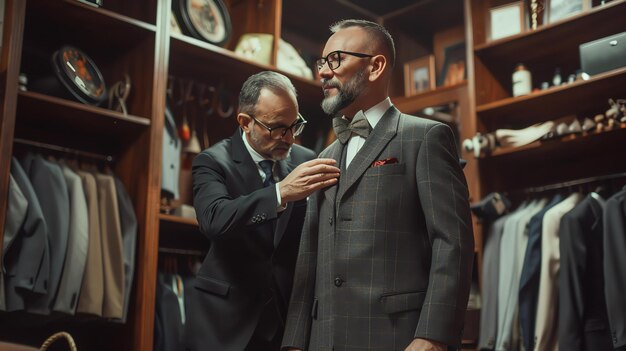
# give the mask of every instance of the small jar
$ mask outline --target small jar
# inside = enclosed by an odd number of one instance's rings
[[[514,72],[512,76],[513,85],[512,86],[513,97],[515,97],[530,94],[532,90],[532,83],[531,74],[524,65],[520,63],[516,67]]]

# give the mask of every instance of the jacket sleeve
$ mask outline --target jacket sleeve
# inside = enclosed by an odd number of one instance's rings
[[[465,178],[459,164],[455,143],[450,128],[442,124],[437,124],[428,130],[422,143],[417,157],[416,176],[419,200],[422,207],[432,251],[428,288],[414,337],[425,338],[435,340],[451,346],[459,347],[463,331],[464,317],[468,300],[471,280],[474,245],[469,204],[469,197]]]
[[[248,194],[236,197],[231,196],[227,187],[225,172],[219,163],[208,153],[201,153],[194,160],[192,166],[194,201],[194,205],[201,232],[211,239],[226,237],[250,231],[250,227],[258,226],[277,217],[277,200],[275,187],[262,188]]]
[[[316,272],[318,245],[318,200],[319,192],[315,192],[309,199],[300,244],[294,277],[294,282],[286,322],[286,327],[282,342],[282,348],[293,347],[303,350],[307,349],[309,341],[312,321],[311,313],[313,305],[316,277]]]

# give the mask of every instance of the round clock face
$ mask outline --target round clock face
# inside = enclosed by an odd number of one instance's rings
[[[214,1],[210,0],[189,0],[187,3],[187,10],[191,23],[201,36],[210,42],[215,43],[219,43],[224,41],[228,34],[226,30],[226,24],[222,13]]]
[[[71,47],[64,47],[60,52],[60,59],[64,72],[67,76],[81,92],[94,99],[97,100],[101,99],[106,90],[104,82],[101,75],[91,60],[79,50]]]

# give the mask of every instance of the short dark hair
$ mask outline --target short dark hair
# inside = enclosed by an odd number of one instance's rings
[[[372,36],[378,46],[383,48],[389,56],[391,67],[394,67],[396,58],[395,45],[392,36],[385,27],[377,23],[365,20],[353,19],[345,19],[337,22],[330,26],[331,33],[335,33],[340,30],[351,27],[360,27]]]
[[[239,111],[243,113],[254,114],[256,105],[261,92],[263,89],[267,89],[275,93],[288,92],[293,93],[296,98],[298,93],[289,78],[279,73],[271,71],[262,71],[251,76],[244,82],[239,95]]]

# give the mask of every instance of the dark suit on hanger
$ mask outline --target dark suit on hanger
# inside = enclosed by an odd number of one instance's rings
[[[198,274],[187,320],[187,334],[186,339],[191,350],[241,351],[245,348],[257,328],[264,329],[263,333],[282,333],[282,323],[290,294],[295,263],[306,205],[306,200],[289,203],[284,211],[278,212],[275,186],[264,187],[258,169],[242,139],[241,131],[238,127],[232,137],[221,141],[198,155],[193,162],[194,202],[201,231],[211,240],[211,247]],[[315,157],[312,151],[294,144],[287,159],[277,162],[281,180],[298,165]]]
[[[538,302],[540,270],[541,262],[541,238],[543,218],[546,212],[564,199],[561,195],[556,195],[548,204],[531,218],[527,228],[528,232],[528,241],[526,249],[520,281],[519,294],[519,311],[520,325],[522,332],[522,341],[526,350],[533,350],[534,341],[534,336],[536,316],[536,310]]]
[[[562,217],[560,228],[560,251],[561,261],[559,279],[559,346],[560,350],[577,351],[609,351],[614,349],[610,337],[604,292],[603,255],[603,214],[604,200],[589,195],[572,210]]]
[[[603,265],[605,281],[605,294],[611,334],[614,348],[622,350],[626,349],[626,300],[623,296],[626,289],[626,257],[623,252],[626,252],[626,228],[626,188],[614,195],[607,201],[603,218],[604,230],[604,258]]]

